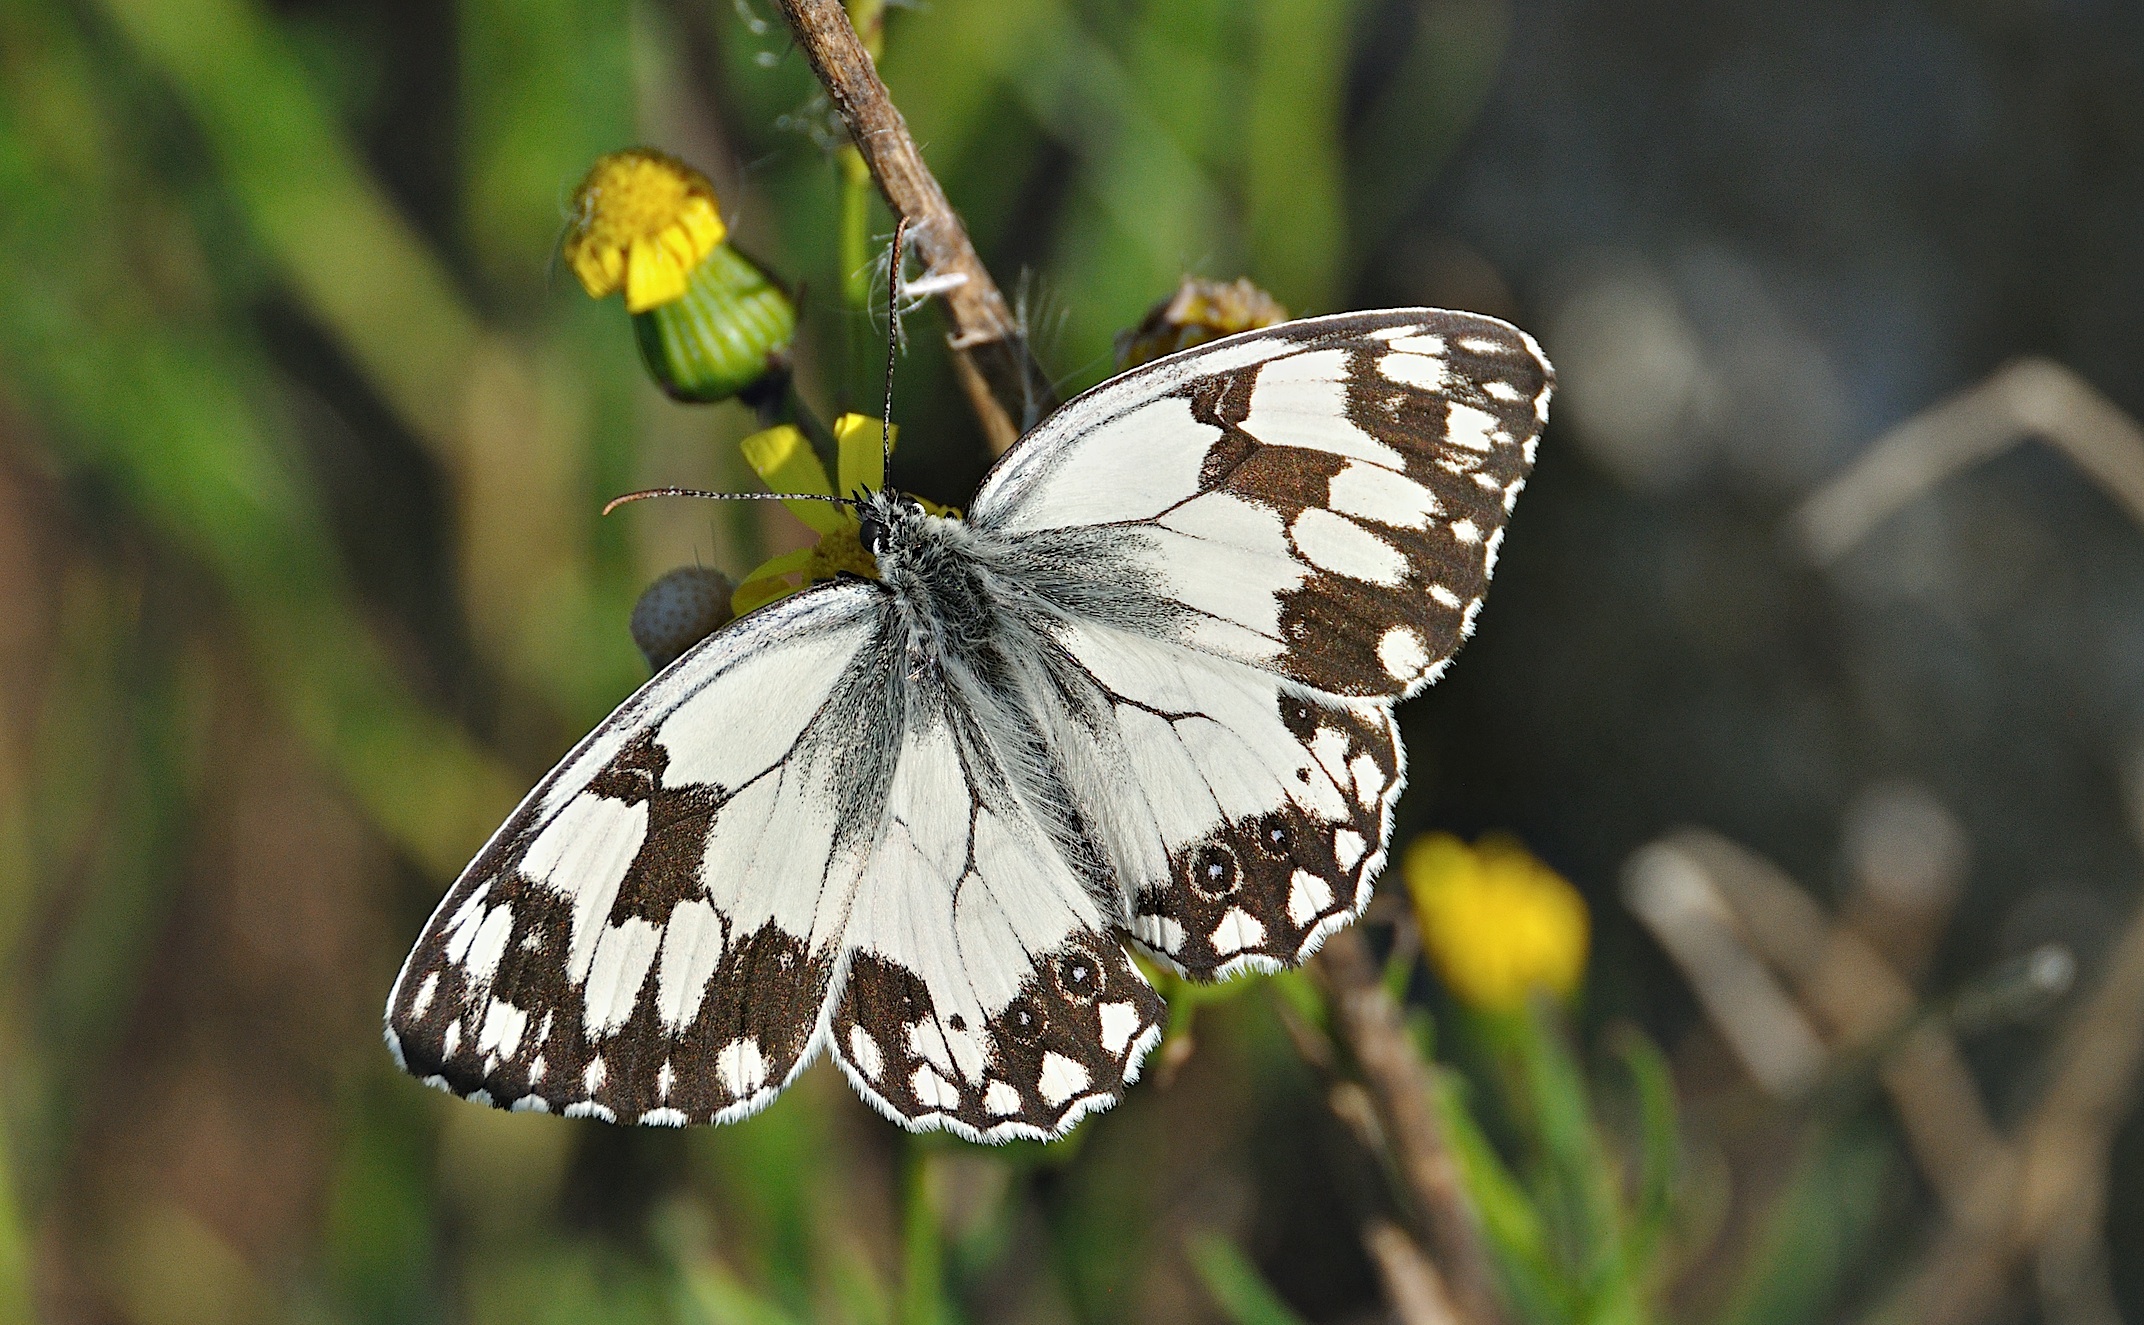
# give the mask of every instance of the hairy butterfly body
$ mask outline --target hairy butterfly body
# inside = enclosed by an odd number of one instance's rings
[[[1075,399],[1030,433],[990,472],[963,523],[887,491],[869,496],[861,525],[881,578],[822,583],[721,629],[651,680],[547,775],[458,880],[424,931],[389,997],[386,1040],[400,1063],[429,1083],[497,1106],[658,1125],[728,1121],[760,1109],[821,1050],[831,1052],[864,1098],[901,1124],[987,1140],[1054,1136],[1121,1097],[1161,1032],[1164,1005],[1126,954],[1125,940],[1196,979],[1297,964],[1368,902],[1405,775],[1394,705],[1436,679],[1471,628],[1545,418],[1553,374],[1530,337],[1489,317],[1414,308],[1301,320],[1228,338],[1147,364]]]

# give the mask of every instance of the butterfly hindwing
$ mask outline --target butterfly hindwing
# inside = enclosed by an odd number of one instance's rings
[[[1202,649],[1271,670],[1313,689],[1344,696],[1406,695],[1435,679],[1472,626],[1495,563],[1507,516],[1530,470],[1552,383],[1550,368],[1530,338],[1499,320],[1416,308],[1308,319],[1231,337],[1133,370],[1066,405],[1008,454],[979,490],[970,517],[980,530],[1063,538],[1106,524],[1172,615],[1166,634]]]
[[[426,927],[389,998],[387,1042],[409,1071],[445,1089],[507,1107],[654,1123],[713,1122],[761,1108],[808,1058],[839,955],[839,927],[869,852],[853,829],[889,777],[893,729],[874,741],[849,739],[873,721],[885,722],[885,608],[878,593],[846,585],[798,596],[710,639],[643,688],[542,782],[464,873]]]
[[[1346,699],[1314,692],[1258,668],[1092,620],[1066,618],[1052,634],[1066,661],[1094,690],[1078,719],[1058,723],[1060,750],[1084,752],[1069,765],[1092,770],[1072,786],[1089,819],[1108,824],[1102,837],[1115,844],[1126,928],[1148,950],[1194,977],[1209,978],[1299,963],[1367,903],[1403,777],[1403,755],[1387,700]]]
[[[1159,1036],[1165,1008],[1112,934],[1111,900],[1099,860],[1074,824],[1056,821],[1048,802],[1063,802],[1051,787],[1007,772],[1013,747],[1032,744],[1030,723],[1017,713],[978,709],[925,674],[909,678],[906,732],[886,810],[886,826],[866,888],[851,911],[845,939],[852,957],[830,1020],[832,1048],[853,1082],[871,1103],[912,1127],[943,1127],[973,1139],[1049,1138],[1060,1135],[1085,1114],[1116,1102]]]

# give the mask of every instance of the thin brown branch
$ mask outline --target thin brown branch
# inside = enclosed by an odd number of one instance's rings
[[[839,0],[777,0],[794,36],[896,215],[910,220],[910,238],[940,288],[956,370],[995,450],[1001,451],[1057,404],[1054,390],[1033,360],[1016,318],[976,253],[962,223],[931,173]],[[1471,1206],[1432,1105],[1432,1083],[1396,1007],[1379,982],[1377,966],[1358,933],[1343,931],[1328,942],[1317,966],[1335,1007],[1337,1033],[1355,1060],[1376,1107],[1392,1159],[1426,1226],[1439,1265],[1414,1265],[1441,1277],[1450,1294],[1449,1317],[1468,1325],[1498,1325],[1502,1318]]]
[[[1798,1099],[1820,1075],[1826,1053],[1817,1033],[1794,1000],[1751,947],[1710,872],[1673,838],[1651,843],[1633,855],[1624,870],[1624,898],[1631,911],[1650,931],[1683,973],[1719,1035],[1753,1081],[1775,1099]]]
[[[1736,940],[1788,975],[1843,1054],[1876,1054],[1878,1074],[1902,1119],[1910,1148],[1947,1207],[1947,1225],[1899,1291],[1872,1319],[1921,1325],[1978,1325],[2009,1301],[2021,1270],[2038,1257],[2043,1279],[2057,1278],[2063,1291],[2088,1302],[2104,1222],[2106,1165],[2114,1134],[2134,1104],[2144,1066],[2144,907],[2133,918],[2110,954],[2098,990],[2072,1015],[2054,1051],[2055,1077],[2023,1123],[2006,1138],[1991,1123],[1954,1039],[1940,1020],[1920,1018],[1918,996],[1860,932],[1834,923],[1811,897],[1773,864],[1716,834],[1683,829],[1639,853],[1658,878],[1678,874],[1713,899],[1708,906],[1731,922]]]
[[[777,0],[799,46],[850,133],[893,213],[910,222],[910,238],[931,276],[944,284],[939,297],[950,326],[948,338],[956,371],[993,449],[1000,453],[1058,403],[1053,387],[1032,357],[1018,320],[977,254],[961,220],[927,165],[839,0]]]
[[[1878,1054],[1877,1075],[1897,1110],[1912,1154],[1955,1222],[1983,1224],[2000,1212],[1990,1210],[1991,1176],[2009,1159],[2009,1148],[1989,1117],[1954,1037],[1940,1020],[1919,1018],[1920,997],[1858,930],[1834,923],[1812,896],[1774,864],[1718,834],[1683,829],[1654,849],[1678,852],[1702,873],[1753,950],[1792,981],[1801,999],[1828,1032],[1834,1049],[1849,1055]]]
[[[1434,1107],[1432,1080],[1396,1005],[1383,986],[1378,965],[1360,933],[1350,928],[1331,936],[1313,964],[1327,991],[1334,1014],[1334,1032],[1348,1050],[1372,1099],[1394,1167],[1417,1208],[1458,1320],[1474,1325],[1490,1325],[1503,1319],[1473,1209]]]

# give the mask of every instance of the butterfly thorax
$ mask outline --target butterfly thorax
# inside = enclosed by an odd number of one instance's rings
[[[1006,573],[1007,539],[954,518],[932,515],[909,498],[893,496],[873,501],[864,517],[892,609],[891,618],[908,660],[899,681],[910,728],[922,730],[949,719],[965,770],[979,797],[1001,805],[1014,795],[1081,887],[1108,909],[1117,895],[1095,827],[1084,822],[1036,697],[1051,686],[1041,660],[1052,652],[1050,612]]]
[[[880,579],[889,592],[912,655],[919,661],[990,685],[1004,672],[998,604],[1001,598],[986,581],[989,577],[972,553],[976,533],[961,520],[931,514],[912,498],[887,490],[869,496],[861,520],[860,538],[877,561]]]

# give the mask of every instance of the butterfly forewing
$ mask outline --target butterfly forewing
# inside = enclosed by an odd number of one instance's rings
[[[841,585],[798,596],[721,633],[665,671],[594,732],[532,794],[458,880],[420,937],[389,1000],[387,1041],[409,1071],[447,1089],[507,1107],[657,1123],[713,1122],[761,1108],[808,1057],[840,950],[840,921],[870,853],[869,809],[844,823],[844,806],[868,806],[891,774],[890,759],[851,737],[861,723],[884,722],[886,605],[875,591]]]
[[[1172,637],[1339,696],[1405,695],[1434,679],[1471,628],[1497,557],[1506,519],[1531,467],[1553,376],[1532,340],[1499,320],[1418,308],[1310,319],[1230,338],[1136,369],[1069,404],[1008,455],[979,490],[971,516],[978,528],[1020,534],[1111,524],[1175,614]]]

